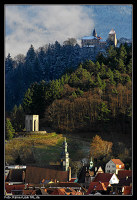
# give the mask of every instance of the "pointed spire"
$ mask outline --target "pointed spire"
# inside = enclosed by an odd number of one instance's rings
[[[66,142],[66,137],[64,137],[64,142]]]
[[[93,36],[96,37],[97,37],[97,34],[95,28],[94,28],[93,32]]]

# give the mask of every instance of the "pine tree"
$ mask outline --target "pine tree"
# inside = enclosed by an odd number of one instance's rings
[[[13,69],[13,60],[10,55],[9,53],[7,57],[5,60],[5,72],[6,74]]]
[[[11,123],[10,119],[6,118],[5,131],[5,137],[7,140],[11,140],[13,137],[15,133],[15,131]]]

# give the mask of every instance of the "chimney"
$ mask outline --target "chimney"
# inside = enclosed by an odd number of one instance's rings
[[[69,167],[69,182],[71,179],[71,167]]]

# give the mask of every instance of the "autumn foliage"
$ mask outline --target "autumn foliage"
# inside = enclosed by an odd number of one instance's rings
[[[90,148],[90,154],[93,158],[97,158],[95,159],[102,157],[100,156],[104,157],[109,156],[112,152],[112,147],[113,143],[111,142],[110,142],[103,140],[102,139],[100,136],[96,135],[97,136],[93,137],[92,142]]]

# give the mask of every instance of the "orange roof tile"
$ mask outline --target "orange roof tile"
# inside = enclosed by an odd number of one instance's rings
[[[90,194],[93,190],[100,191],[104,191],[105,190],[106,191],[109,184],[109,182],[103,182],[105,183],[101,182],[91,182],[89,186],[87,194]]]
[[[110,159],[112,160],[114,164],[123,165],[124,163],[119,159]]]

